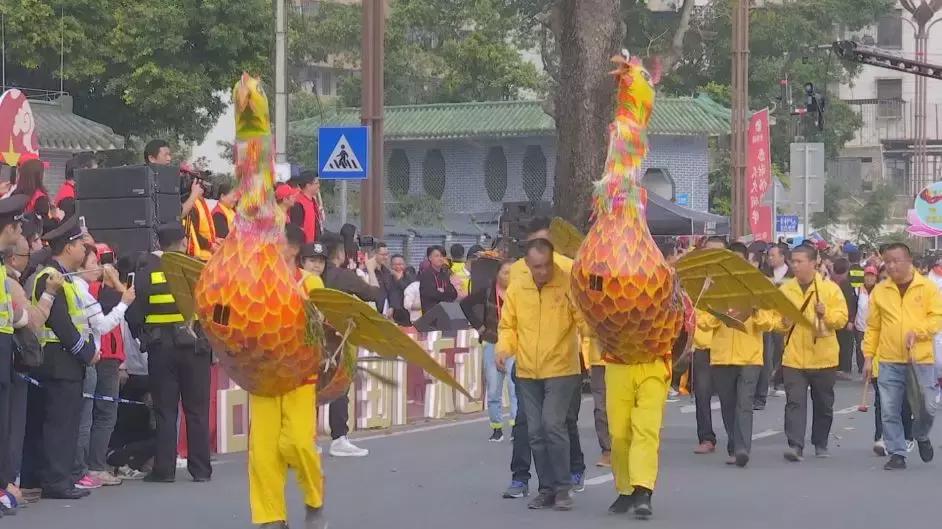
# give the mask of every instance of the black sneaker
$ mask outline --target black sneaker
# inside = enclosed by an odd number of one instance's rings
[[[633,495],[619,495],[609,508],[609,512],[615,514],[625,514],[633,508],[635,499]]]
[[[555,503],[556,494],[552,492],[543,492],[541,491],[536,498],[535,498],[528,503],[528,509],[535,510],[552,508]]]
[[[642,519],[646,519],[651,516],[653,512],[652,507],[652,491],[641,487],[636,487],[633,495],[634,497],[634,512],[637,518]]]
[[[750,458],[748,453],[743,452],[737,452],[735,455],[735,465],[741,468],[745,467],[748,463]]]
[[[789,446],[784,453],[784,458],[791,462],[799,462],[803,460],[802,449],[800,448]]]
[[[494,428],[488,442],[501,442],[503,439],[503,433],[501,428]]]
[[[929,462],[933,460],[934,456],[934,449],[929,440],[917,441],[917,444],[920,457],[924,462]]]
[[[573,507],[573,500],[569,491],[562,491],[556,493],[555,498],[555,502],[553,506],[554,510],[561,511],[570,511]]]
[[[888,462],[884,466],[884,470],[901,470],[906,468],[906,462],[904,457],[899,455],[893,454],[890,458]]]

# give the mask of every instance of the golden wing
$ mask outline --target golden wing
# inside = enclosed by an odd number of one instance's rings
[[[573,225],[567,221],[559,217],[554,217],[550,224],[549,232],[551,241],[556,251],[563,255],[570,258],[574,258],[585,236]]]
[[[729,309],[748,310],[756,307],[775,311],[785,318],[802,325],[814,326],[801,312],[771,281],[756,268],[731,251],[723,249],[710,249],[691,252],[680,259],[676,266],[676,271],[684,288],[699,307],[708,307],[718,312],[723,312]],[[708,277],[710,282],[705,292],[701,292]]]
[[[388,358],[401,358],[420,367],[432,376],[446,383],[470,398],[474,398],[454,378],[451,373],[437,362],[411,338],[393,323],[383,317],[374,309],[354,296],[333,289],[319,288],[308,291],[309,303],[313,309],[323,314],[325,320],[341,334],[348,333],[348,340],[355,345],[363,347],[380,356]]]
[[[194,290],[205,264],[201,261],[183,254],[174,252],[169,252],[161,254],[161,266],[166,277],[170,292],[172,293],[178,309],[187,321],[192,320],[195,309]]]

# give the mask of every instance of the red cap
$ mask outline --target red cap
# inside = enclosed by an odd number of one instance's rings
[[[876,267],[872,266],[867,266],[864,270],[864,274],[867,275],[865,274],[879,275],[879,273]]]
[[[295,197],[299,194],[300,190],[296,188],[294,188],[287,184],[282,183],[277,186],[275,192],[276,200],[281,203],[290,197]]]
[[[114,253],[112,249],[107,244],[103,243],[96,243],[95,246],[97,257],[100,259],[103,254],[108,253]]]

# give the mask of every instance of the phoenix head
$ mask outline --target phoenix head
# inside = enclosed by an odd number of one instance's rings
[[[249,73],[244,73],[233,89],[233,101],[235,105],[236,121],[236,135],[238,139],[245,139],[267,135],[271,132],[268,100],[261,83],[260,79],[252,77]]]
[[[617,89],[618,105],[616,111],[616,116],[633,120],[645,127],[650,119],[655,97],[655,86],[660,82],[661,72],[658,59],[652,59],[650,67],[646,66],[639,57],[631,56],[627,50],[623,50],[621,54],[615,56],[611,59],[617,66],[611,73],[616,76],[618,85]]]

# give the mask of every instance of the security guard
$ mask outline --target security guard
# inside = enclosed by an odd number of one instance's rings
[[[29,387],[26,433],[21,483],[23,488],[32,489],[41,486],[43,498],[67,499],[74,500],[88,495],[88,491],[75,489],[71,473],[75,457],[81,410],[83,403],[82,389],[86,366],[95,364],[99,357],[81,306],[77,290],[69,278],[65,280],[61,292],[54,296],[49,316],[39,338],[43,348],[43,364],[30,373],[40,383]],[[53,277],[76,271],[84,260],[86,250],[77,216],[71,216],[42,238],[50,244],[52,259],[49,264],[35,273],[27,282],[27,290],[34,305],[39,305],[41,300],[53,297],[48,285]]]
[[[171,482],[175,481],[178,407],[182,398],[186,424],[188,453],[187,466],[194,481],[200,482],[209,481],[211,477],[209,424],[211,355],[208,347],[203,347],[192,330],[186,324],[177,306],[161,267],[159,252],[146,255],[136,273],[135,284],[138,295],[127,316],[133,331],[139,335],[144,349],[148,352],[148,363],[150,388],[155,407],[157,446],[153,470],[144,480],[152,482]],[[158,226],[158,239],[162,252],[186,253],[187,235],[178,222]]]

